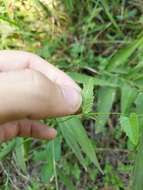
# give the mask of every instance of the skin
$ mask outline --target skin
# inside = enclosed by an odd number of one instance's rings
[[[40,139],[53,139],[56,135],[56,130],[38,122],[36,120],[52,117],[64,116],[72,114],[78,111],[80,107],[82,100],[79,86],[68,76],[62,71],[58,69],[43,59],[36,55],[31,53],[20,51],[2,50],[4,51],[0,51],[0,142],[6,141],[18,136],[39,138]]]

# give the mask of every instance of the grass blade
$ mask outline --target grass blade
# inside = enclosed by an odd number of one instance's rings
[[[108,70],[110,71],[114,71],[118,66],[122,66],[126,64],[129,58],[134,52],[135,50],[143,44],[143,36],[140,37],[136,40],[135,40],[130,44],[126,47],[122,48],[115,53],[111,58],[107,67]]]
[[[112,23],[117,30],[120,34],[122,33],[117,23],[116,22],[116,21],[110,12],[110,11],[107,0],[101,0],[101,2],[105,10],[105,12]]]

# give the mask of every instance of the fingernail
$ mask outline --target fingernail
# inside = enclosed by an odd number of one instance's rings
[[[65,98],[69,105],[69,107],[72,113],[74,113],[80,108],[82,101],[82,97],[79,91],[80,90],[74,89],[76,88],[72,88],[69,86],[67,87],[63,87],[63,93]]]

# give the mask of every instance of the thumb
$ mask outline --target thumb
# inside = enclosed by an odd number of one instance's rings
[[[49,117],[58,116],[63,116],[75,113],[79,108],[81,104],[81,96],[79,91],[70,86],[60,86],[49,79],[39,72],[28,69],[17,71],[4,72],[0,74],[0,123],[4,122],[14,120],[25,118],[36,119],[41,119]]]

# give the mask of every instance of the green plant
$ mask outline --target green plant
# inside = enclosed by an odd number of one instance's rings
[[[75,1],[71,0],[55,1],[55,4],[46,4],[45,0],[39,1],[18,1],[0,0],[0,38],[1,40],[0,49],[19,49],[31,51],[38,54],[66,72],[77,82],[81,85],[82,90],[83,102],[81,113],[71,116],[62,118],[58,118],[42,121],[46,123],[50,126],[56,127],[58,131],[58,135],[56,139],[50,142],[34,140],[27,138],[18,138],[7,143],[3,143],[0,148],[0,168],[1,170],[0,189],[20,189],[33,190],[44,189],[51,190],[55,189],[80,190],[106,189],[110,187],[119,190],[125,189],[138,190],[142,189],[142,142],[143,104],[143,76],[142,72],[143,64],[143,36],[142,29],[143,19],[142,4],[140,0],[132,1],[119,0]]]

